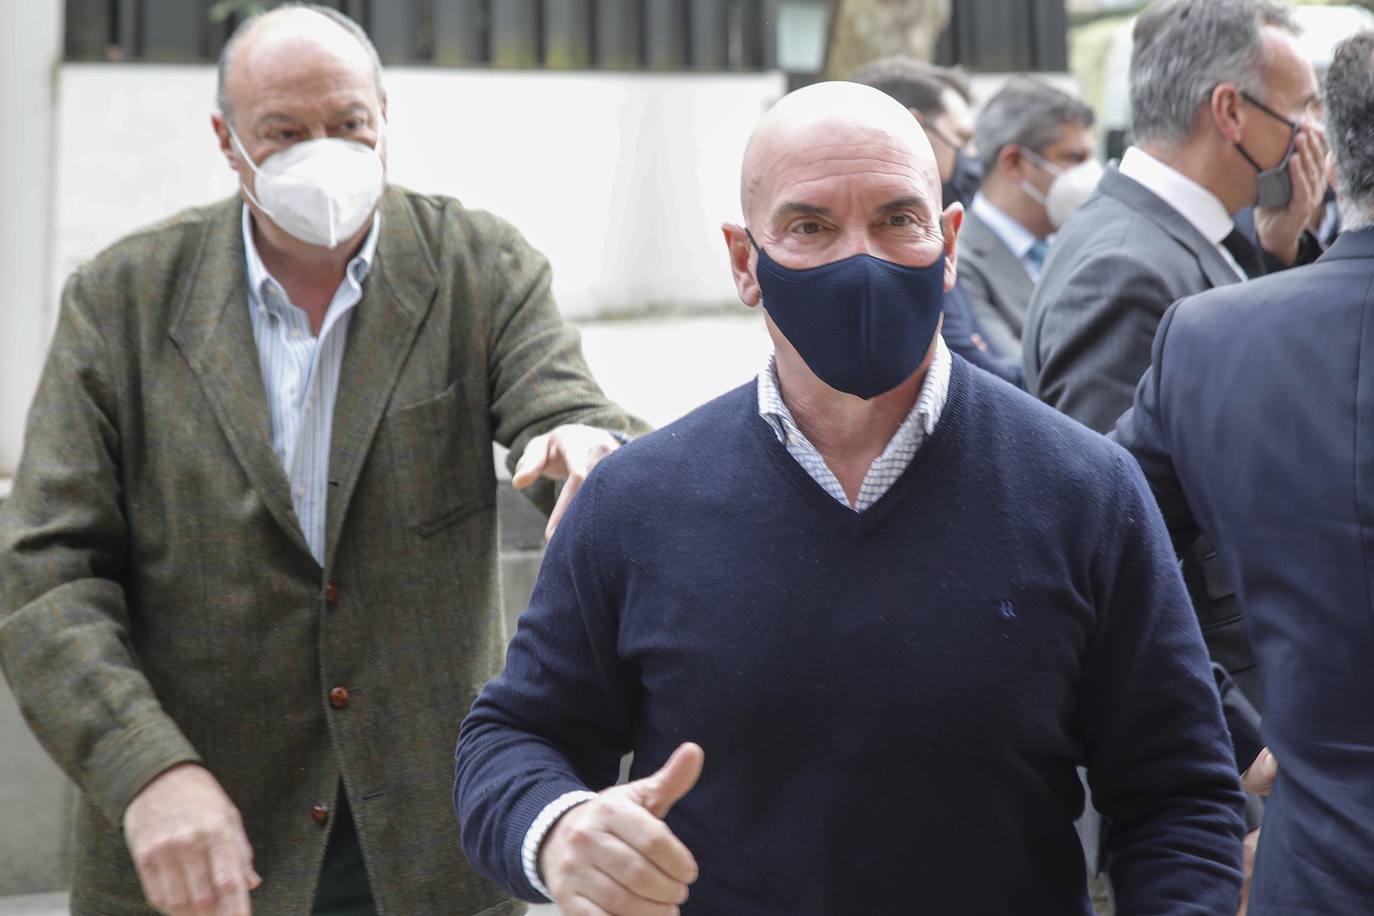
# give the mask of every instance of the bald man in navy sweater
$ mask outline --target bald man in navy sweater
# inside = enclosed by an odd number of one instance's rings
[[[1241,880],[1242,795],[1206,654],[1159,513],[1134,461],[1116,446],[949,353],[939,333],[942,295],[954,285],[961,206],[942,207],[931,146],[905,108],[876,90],[848,83],[821,83],[785,96],[760,122],[747,149],[741,190],[746,225],[723,228],[742,301],[763,307],[776,350],[756,379],[602,461],[583,487],[553,539],[501,676],[487,685],[461,728],[455,794],[465,850],[477,867],[523,899],[555,899],[567,916],[943,914],[1089,914],[1084,865],[1073,823],[1084,803],[1076,766],[1086,766],[1095,803],[1105,816],[1120,914],[1234,914]],[[613,785],[624,752],[634,751],[630,783]]]

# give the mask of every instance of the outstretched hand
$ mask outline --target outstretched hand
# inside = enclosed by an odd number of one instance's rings
[[[580,424],[567,424],[531,439],[517,463],[512,483],[516,489],[525,489],[541,477],[566,481],[546,526],[545,537],[551,538],[568,505],[586,477],[600,460],[618,448],[620,444],[612,435],[604,430]]]
[[[539,870],[552,896],[566,916],[676,916],[698,874],[698,866],[690,851],[665,825],[662,818],[695,786],[704,765],[704,752],[697,744],[680,744],[661,769],[647,777],[602,791],[598,796],[568,811],[549,831],[539,853]]]

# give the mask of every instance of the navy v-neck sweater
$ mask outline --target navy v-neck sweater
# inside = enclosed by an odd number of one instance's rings
[[[704,775],[666,820],[701,865],[684,914],[1087,914],[1083,853],[1072,824],[1084,801],[1074,766],[1087,766],[1096,804],[1107,817],[1119,914],[1234,913],[1240,879],[1241,797],[1212,675],[1162,521],[1134,462],[1118,447],[956,358],[947,406],[936,429],[898,482],[872,508],[857,514],[828,496],[787,453],[758,413],[754,385],[743,386],[604,460],[589,478],[552,541],[501,676],[487,685],[461,728],[455,794],[466,853],[478,867],[519,897],[540,899],[521,870],[520,843],[539,810],[566,791],[612,784],[622,752],[634,750],[633,778],[654,772],[681,741],[696,741],[706,750]]]

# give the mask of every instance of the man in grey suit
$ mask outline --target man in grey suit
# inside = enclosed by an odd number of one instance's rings
[[[1096,194],[1073,215],[1058,234],[1027,312],[1023,341],[1028,391],[1095,430],[1106,432],[1131,404],[1136,384],[1149,365],[1151,344],[1164,310],[1181,297],[1315,259],[1317,245],[1304,231],[1325,193],[1325,141],[1315,115],[1319,90],[1314,72],[1294,43],[1296,27],[1286,7],[1267,0],[1157,0],[1137,19],[1131,63],[1131,101],[1135,141],[1117,167],[1104,173]],[[1176,544],[1184,558],[1184,573],[1212,660],[1230,674],[1251,703],[1260,703],[1259,674],[1232,585],[1209,543]],[[1233,215],[1253,205],[1256,244],[1235,226]],[[1239,727],[1256,728],[1232,712],[1245,704],[1228,709],[1228,721],[1240,746]]]
[[[1081,101],[1036,79],[1015,77],[989,100],[977,119],[974,143],[983,164],[984,180],[966,216],[961,254],[961,280],[988,345],[1003,355],[1019,357],[1024,316],[1048,250],[1049,238],[1056,227],[1046,209],[1054,181],[1076,166],[1093,162],[1092,110]]]
[[[1095,196],[1066,223],[1047,262],[1027,314],[1023,347],[1030,393],[1103,433],[1130,404],[1136,383],[1149,364],[1149,346],[1163,311],[1178,298],[1312,258],[1302,246],[1304,228],[1322,202],[1325,141],[1313,112],[1319,100],[1315,74],[1294,43],[1296,27],[1285,7],[1268,0],[1159,0],[1136,21],[1131,69],[1132,114],[1136,141],[1115,169],[1106,172]],[[1233,215],[1253,204],[1258,248],[1234,229]]]

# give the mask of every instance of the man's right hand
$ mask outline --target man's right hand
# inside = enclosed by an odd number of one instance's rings
[[[248,894],[262,883],[252,865],[252,852],[238,811],[214,777],[200,765],[185,763],[170,768],[151,781],[128,806],[123,817],[124,834],[149,903],[171,916],[249,916],[251,910]]]
[[[660,770],[650,776],[602,791],[598,796],[568,811],[552,828],[540,848],[539,865],[541,875],[564,916],[674,916],[688,896],[688,886],[696,880],[699,868],[689,849],[662,823],[669,810],[695,785],[703,767],[704,753],[696,743],[682,743]]]

